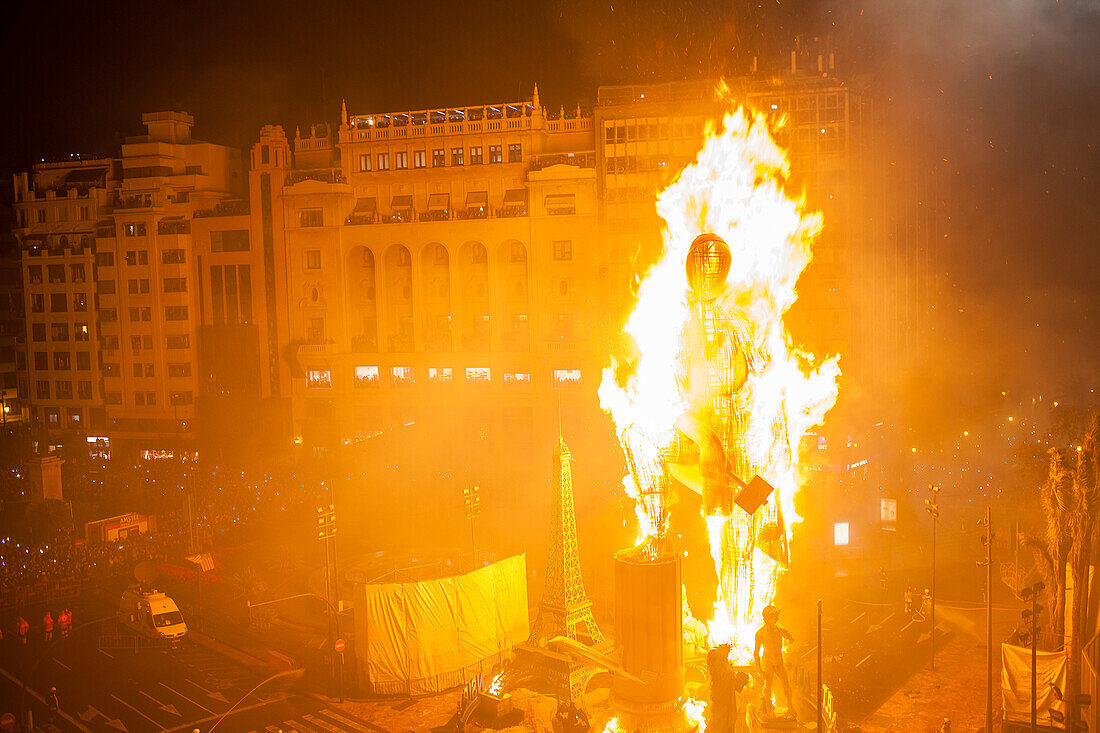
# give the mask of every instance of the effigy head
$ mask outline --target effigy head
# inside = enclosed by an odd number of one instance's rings
[[[712,233],[704,233],[696,237],[690,246],[686,262],[686,273],[689,286],[695,296],[707,300],[715,299],[725,289],[725,282],[731,266],[731,254],[728,246],[722,238]]]

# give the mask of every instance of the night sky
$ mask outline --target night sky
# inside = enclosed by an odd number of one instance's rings
[[[0,42],[7,72],[2,83],[7,114],[0,117],[0,171],[18,170],[41,156],[114,152],[122,135],[140,133],[140,112],[173,108],[193,113],[199,138],[247,148],[261,125],[276,122],[292,133],[295,126],[336,119],[342,97],[352,113],[519,100],[537,83],[548,107],[594,102],[597,85],[672,78],[699,78],[737,71],[755,53],[768,63],[790,50],[795,36],[827,38],[836,47],[841,73],[871,88],[885,137],[903,159],[928,165],[941,160],[951,169],[951,238],[940,264],[945,288],[938,353],[927,354],[919,371],[935,372],[936,401],[962,400],[982,408],[1003,389],[1018,392],[1058,389],[1068,396],[1099,386],[1100,244],[1098,131],[1100,123],[1100,4],[1083,0],[938,0],[747,2],[711,0],[613,2],[483,0],[479,2],[233,3],[22,3],[8,7]]]

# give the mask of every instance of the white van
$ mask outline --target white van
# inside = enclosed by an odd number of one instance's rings
[[[175,602],[162,592],[154,590],[143,590],[137,586],[132,586],[123,593],[120,603],[119,620],[141,633],[174,641],[182,640],[187,631],[187,627]]]

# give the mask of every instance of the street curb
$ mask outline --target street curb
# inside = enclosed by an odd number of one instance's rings
[[[239,663],[257,669],[270,670],[270,666],[266,661],[246,652],[240,650],[226,643],[189,629],[186,638],[191,638],[197,643],[218,653],[233,659]]]

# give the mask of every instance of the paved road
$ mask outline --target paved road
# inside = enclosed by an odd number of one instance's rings
[[[876,604],[848,602],[823,619],[825,662],[823,673],[826,682],[834,692],[837,710],[845,720],[859,720],[875,710],[914,673],[930,661],[931,625],[929,621],[904,613],[901,605]],[[816,665],[816,645],[802,653],[799,662],[811,671]],[[936,630],[937,645],[943,644],[951,630],[941,619]]]
[[[129,648],[138,637],[114,623],[108,603],[92,601],[73,606],[76,629],[70,638],[45,644],[38,627],[45,608],[25,609],[25,615],[32,624],[32,640],[27,646],[20,645],[13,631],[14,617],[0,617],[5,637],[0,644],[0,712],[10,711],[18,715],[22,682],[28,680],[27,706],[33,711],[36,724],[47,730],[88,733],[189,732],[195,728],[206,731],[228,710],[235,709],[217,725],[218,732],[233,733],[287,729],[331,733],[377,733],[380,729],[290,690],[288,679],[277,679],[248,694],[267,677],[263,671],[245,666],[187,638],[175,648]],[[52,685],[58,689],[62,713],[49,728],[42,724],[49,718],[42,699]]]

